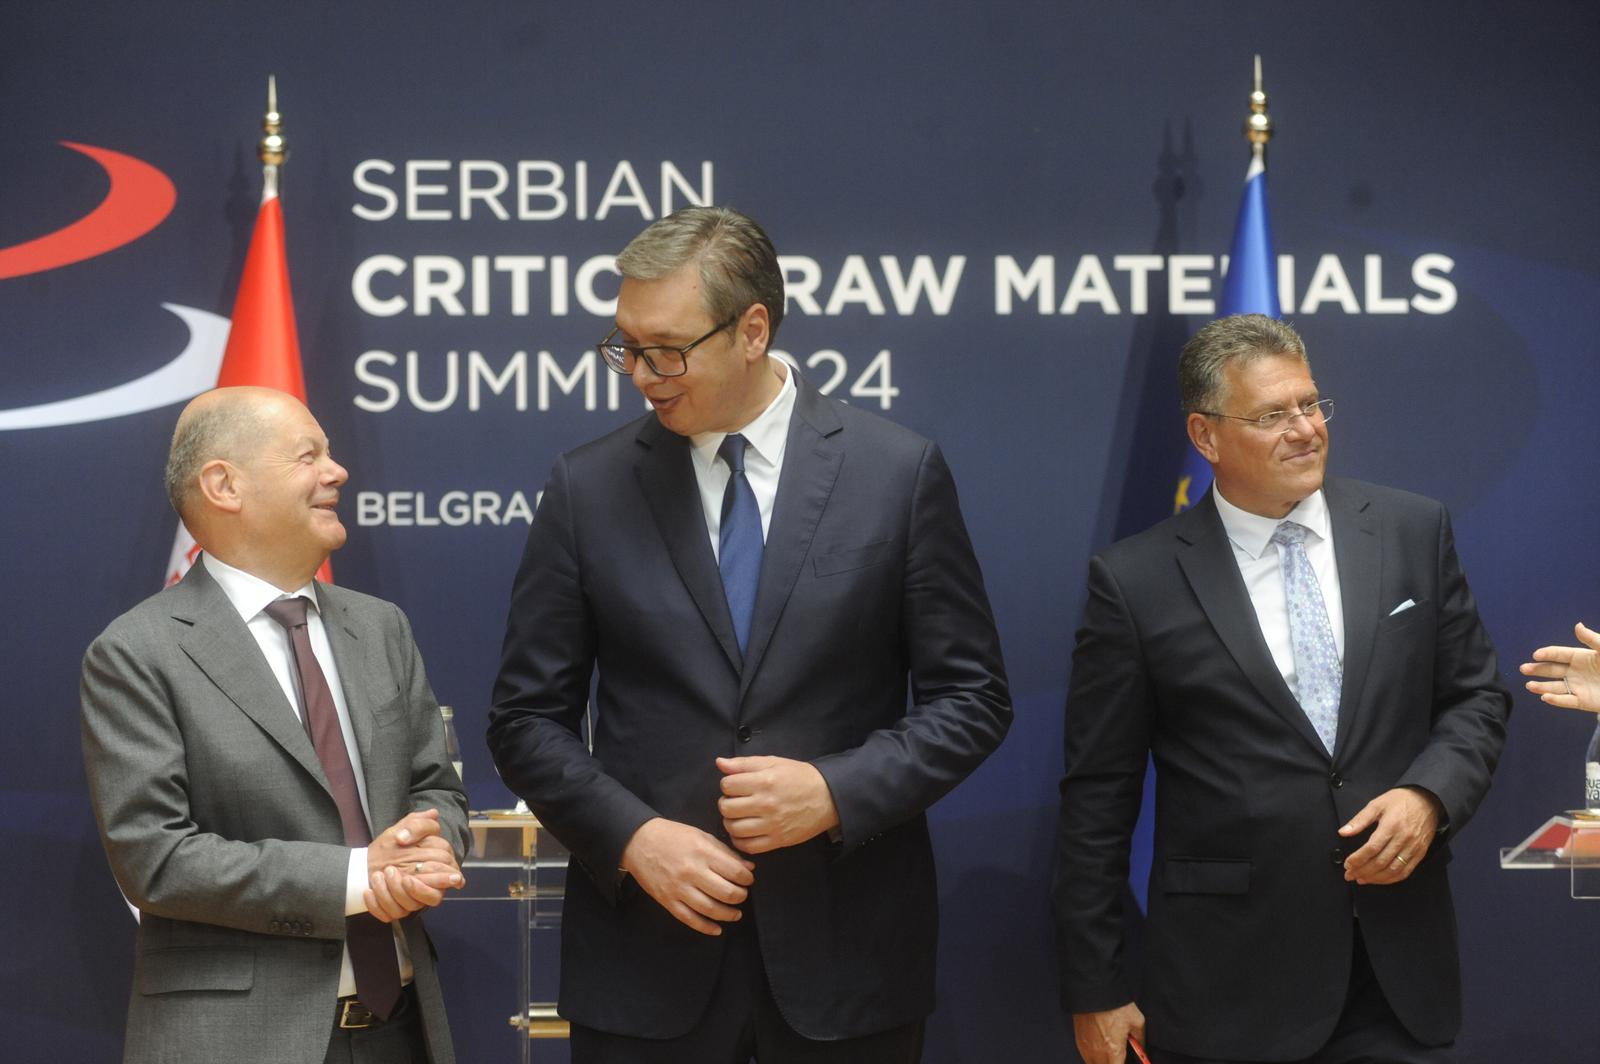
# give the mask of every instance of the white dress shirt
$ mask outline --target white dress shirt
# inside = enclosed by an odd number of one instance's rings
[[[240,616],[258,646],[298,720],[304,725],[302,701],[287,630],[263,611],[266,606],[278,600],[304,596],[312,603],[306,614],[309,641],[332,694],[369,832],[372,828],[361,754],[355,741],[348,708],[335,661],[320,614],[320,606],[313,581],[292,594],[203,552],[200,560]],[[345,912],[346,916],[368,911],[362,892],[369,886],[366,846],[350,849],[345,892]],[[340,997],[355,994],[355,980],[347,948],[343,954],[339,992]],[[411,981],[413,971],[405,941],[397,931],[395,937],[403,984]]]
[[[745,437],[748,445],[745,451],[745,472],[760,510],[763,541],[767,537],[783,462],[788,430],[797,395],[792,368],[772,362],[785,372],[779,392],[763,412],[737,432]],[[713,555],[720,560],[720,521],[724,493],[731,474],[730,466],[718,460],[718,450],[728,433],[697,433],[690,437],[694,471],[699,488]]]
[[[1303,543],[1319,584],[1341,665],[1345,650],[1342,600],[1327,504],[1321,489],[1301,501],[1285,518],[1276,519],[1249,513],[1229,503],[1213,484],[1216,504],[1265,640],[1274,661],[1291,692],[1298,700],[1298,684],[1288,617],[1287,597],[1282,575],[1279,549],[1269,541],[1282,522],[1292,521],[1310,530]]]

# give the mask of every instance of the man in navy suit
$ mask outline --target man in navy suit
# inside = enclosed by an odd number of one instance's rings
[[[1064,996],[1081,1054],[1092,1064],[1121,1063],[1129,1036],[1150,1040],[1155,1061],[1451,1061],[1461,1012],[1455,924],[1447,876],[1451,838],[1464,827],[1486,792],[1504,741],[1510,700],[1458,560],[1447,514],[1434,500],[1325,475],[1331,402],[1318,393],[1300,336],[1279,320],[1244,314],[1209,323],[1183,349],[1179,374],[1189,438],[1214,469],[1214,487],[1196,506],[1093,558],[1067,704],[1054,903]],[[1147,758],[1156,770],[1155,832],[1142,993],[1125,972],[1122,901]]]
[[[769,350],[784,311],[783,279],[771,241],[750,219],[728,209],[688,208],[652,224],[621,253],[616,327],[599,348],[612,370],[628,374],[653,409],[640,421],[559,457],[542,496],[514,587],[488,739],[501,775],[575,855],[563,919],[561,1013],[573,1023],[573,1060],[694,1062],[916,1061],[934,996],[937,896],[925,810],[970,773],[1003,739],[1012,714],[995,626],[948,468],[937,446],[885,420],[821,396]],[[582,729],[596,671],[595,721]]]

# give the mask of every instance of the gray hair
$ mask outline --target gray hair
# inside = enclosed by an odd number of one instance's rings
[[[1297,358],[1309,368],[1310,364],[1303,341],[1293,327],[1283,321],[1260,314],[1242,314],[1220,318],[1208,323],[1185,344],[1179,359],[1178,378],[1182,408],[1187,412],[1218,412],[1227,398],[1226,370],[1231,365],[1245,365],[1263,358],[1285,356]]]
[[[186,411],[177,423],[169,451],[165,472],[165,485],[170,503],[181,518],[197,486],[198,473],[205,464],[216,459],[236,460],[241,453],[254,449],[268,429],[262,403],[257,399],[242,396],[210,402]]]
[[[616,267],[623,277],[644,281],[663,279],[692,261],[698,265],[705,308],[718,325],[736,318],[755,302],[767,308],[769,342],[776,334],[786,308],[783,278],[772,242],[755,221],[728,207],[685,207],[653,223],[630,242],[616,258]]]

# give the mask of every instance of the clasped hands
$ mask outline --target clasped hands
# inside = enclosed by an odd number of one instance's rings
[[[621,869],[634,877],[640,887],[687,927],[710,936],[721,935],[721,923],[739,920],[742,914],[736,906],[744,902],[754,881],[755,864],[734,850],[753,855],[799,844],[838,826],[839,817],[825,779],[811,763],[779,757],[716,758],[716,766],[723,774],[718,808],[733,849],[714,836],[688,824],[657,817],[644,823],[629,841],[621,857]]]
[[[445,889],[458,889],[466,883],[450,843],[442,838],[438,810],[429,809],[408,814],[374,838],[366,850],[370,885],[363,894],[369,913],[386,923],[401,919],[424,908],[437,906],[442,902]]]

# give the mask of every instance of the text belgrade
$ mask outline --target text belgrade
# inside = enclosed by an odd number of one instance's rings
[[[540,493],[535,493],[532,501],[523,491],[514,491],[508,495],[492,490],[449,490],[434,498],[422,491],[397,490],[388,492],[362,491],[356,493],[357,525],[364,526],[426,527],[499,526],[515,523],[530,524]]]

